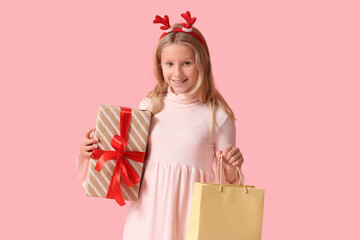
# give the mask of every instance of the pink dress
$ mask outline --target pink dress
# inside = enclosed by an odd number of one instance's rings
[[[214,124],[212,136],[210,135],[211,113],[206,104],[202,104],[195,98],[186,98],[182,94],[176,95],[170,91],[164,99],[164,108],[152,117],[142,182],[139,198],[136,202],[128,202],[129,206],[127,218],[123,233],[123,240],[185,240],[194,182],[214,182],[214,175],[212,167],[216,150],[222,150],[230,144],[235,145],[235,123],[221,108],[215,109],[215,119],[219,128]],[[78,160],[77,164],[80,179],[84,183],[86,176],[86,164]],[[140,104],[140,109],[146,109],[150,102],[146,97]]]

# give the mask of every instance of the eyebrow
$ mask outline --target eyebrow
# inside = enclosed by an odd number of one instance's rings
[[[167,61],[172,61],[174,60],[165,58],[162,60]],[[188,57],[184,59],[182,60],[189,60],[193,59],[190,57]]]

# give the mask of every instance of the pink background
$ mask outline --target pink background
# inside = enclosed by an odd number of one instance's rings
[[[2,162],[1,167],[1,234],[3,239],[63,239],[71,235],[70,239],[121,239],[127,207],[120,208],[114,201],[83,196],[85,191],[78,181],[75,166],[75,158],[85,131],[94,124],[98,105],[102,103],[135,107],[155,84],[152,69],[153,51],[162,32],[159,25],[152,24],[155,15],[169,15],[171,23],[182,21],[180,14],[189,9],[198,19],[195,25],[204,33],[209,45],[217,87],[225,97],[237,116],[237,142],[245,158],[243,167],[247,183],[266,189],[262,239],[359,239],[359,154],[360,116],[359,112],[360,68],[359,4],[354,1],[213,1],[145,1],[141,2],[99,1],[14,1],[0,2],[0,17],[1,141]]]

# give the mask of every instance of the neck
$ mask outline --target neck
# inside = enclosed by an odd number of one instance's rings
[[[167,97],[174,102],[184,104],[189,104],[194,103],[200,100],[198,94],[190,95],[187,93],[189,92],[177,94],[173,92],[173,91],[170,86],[168,88]]]

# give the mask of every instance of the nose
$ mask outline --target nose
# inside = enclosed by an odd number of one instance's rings
[[[182,70],[181,65],[176,65],[174,70],[174,74],[177,78],[178,77],[182,75]]]

